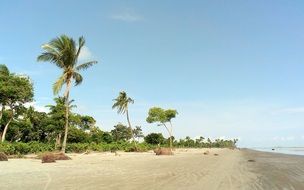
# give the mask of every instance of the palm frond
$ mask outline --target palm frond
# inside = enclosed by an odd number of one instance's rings
[[[64,68],[64,64],[60,58],[60,56],[53,53],[47,52],[45,52],[43,53],[37,57],[37,61],[48,62],[54,63],[56,65],[61,68]]]
[[[84,70],[85,70],[94,65],[95,64],[97,64],[97,61],[91,61],[89,62],[88,62],[78,65],[76,68],[77,71]]]
[[[53,85],[53,91],[54,95],[58,94],[61,89],[62,89],[62,87],[66,81],[66,73],[63,73],[65,74],[61,75]]]
[[[77,60],[78,58],[82,48],[85,44],[85,40],[83,36],[81,36],[78,41],[78,49],[76,55]]]
[[[73,72],[73,78],[75,81],[75,86],[76,86],[82,83],[83,79],[83,78],[80,73],[76,72]]]

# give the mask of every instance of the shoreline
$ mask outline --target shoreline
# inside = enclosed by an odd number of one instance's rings
[[[243,149],[249,149],[254,151],[258,151],[271,153],[275,153],[291,155],[295,155],[304,156],[304,148],[302,147],[274,147],[270,148],[266,147],[268,148],[240,148]],[[273,149],[275,150],[272,150]]]

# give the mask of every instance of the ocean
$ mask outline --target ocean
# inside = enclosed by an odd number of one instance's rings
[[[262,151],[266,152],[281,153],[285,154],[300,155],[304,155],[304,147],[275,147],[271,148],[251,148],[254,150]],[[275,150],[272,150],[273,149]]]

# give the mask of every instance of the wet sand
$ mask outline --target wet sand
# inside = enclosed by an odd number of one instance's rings
[[[304,190],[304,156],[291,155],[275,153],[270,153],[266,152],[256,151],[246,149],[242,150],[243,154],[246,159],[254,159],[256,162],[248,162],[247,165],[248,169],[257,175],[258,177],[257,181],[254,182],[255,189],[262,189],[269,190],[267,189],[276,190]]]
[[[0,162],[0,190],[10,189],[19,190],[47,190],[63,189],[67,190],[82,189],[96,190],[94,189],[136,190],[140,189],[149,190],[200,190],[204,189],[209,190],[223,189],[228,190],[240,189],[244,190],[257,189],[292,189],[303,189],[304,163],[303,157],[276,155],[247,150],[211,149],[209,155],[202,154],[207,149],[178,149],[173,156],[155,156],[152,152],[144,153],[122,153],[118,156],[112,153],[92,153],[88,155],[82,155],[78,154],[70,155],[73,160],[65,161],[57,161],[56,163],[42,164],[40,160],[30,159],[12,159],[7,162]],[[248,159],[255,159],[257,162],[248,162]],[[214,157],[215,153],[220,155]]]

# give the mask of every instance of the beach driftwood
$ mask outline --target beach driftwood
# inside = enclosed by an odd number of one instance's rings
[[[52,163],[56,162],[55,157],[55,155],[51,153],[46,153],[48,154],[44,154],[42,157],[42,163]]]
[[[154,153],[157,155],[173,155],[173,153],[171,149],[169,148],[156,148],[158,149],[154,149]]]
[[[63,153],[46,153],[42,155],[42,163],[52,163],[57,161],[55,160],[70,160],[72,159]]]
[[[0,161],[8,161],[8,159],[7,155],[2,152],[0,152]]]

